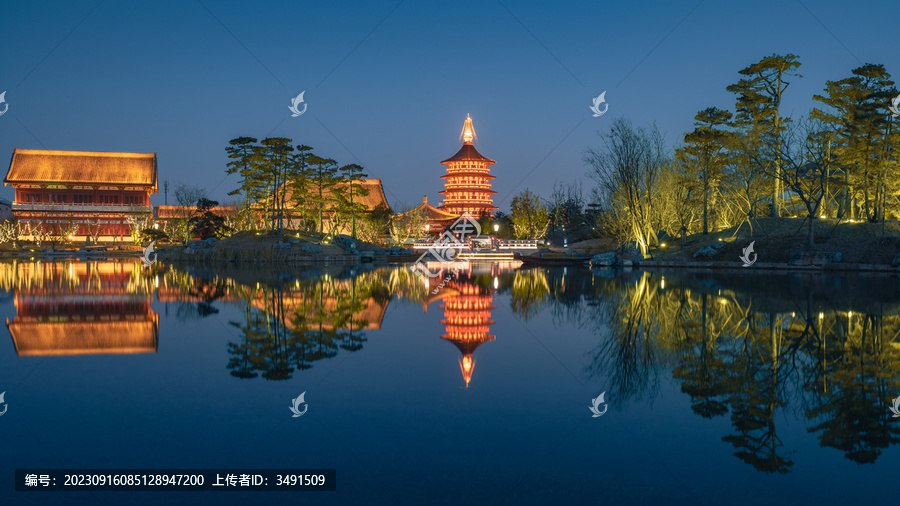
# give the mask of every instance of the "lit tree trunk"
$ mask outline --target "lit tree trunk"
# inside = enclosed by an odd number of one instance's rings
[[[704,191],[703,214],[703,234],[706,235],[708,234],[708,216],[709,202],[708,204],[709,196],[709,188],[708,177],[704,177]]]

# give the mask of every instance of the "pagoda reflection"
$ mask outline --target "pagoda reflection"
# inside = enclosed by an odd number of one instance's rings
[[[453,280],[447,282],[441,291],[441,307],[444,312],[444,318],[441,322],[445,327],[445,333],[440,337],[453,343],[460,351],[462,355],[459,361],[459,366],[467,388],[472,378],[475,365],[474,353],[478,346],[488,341],[494,340],[495,336],[490,334],[490,325],[495,323],[491,318],[491,311],[496,308],[492,304],[493,297],[489,289],[459,280]]]
[[[17,316],[6,321],[17,356],[49,356],[66,355],[155,353],[158,348],[158,315],[151,307],[152,291],[146,280],[139,276],[140,264],[120,262],[39,262],[3,264],[0,268],[5,271],[4,280],[15,280],[13,285],[3,287],[12,291]]]

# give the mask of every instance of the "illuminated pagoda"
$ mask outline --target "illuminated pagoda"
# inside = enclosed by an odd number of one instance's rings
[[[444,196],[443,202],[439,209],[458,216],[467,212],[477,218],[485,215],[489,215],[498,208],[493,205],[492,196],[497,193],[492,191],[490,181],[496,178],[490,174],[490,166],[497,162],[481,155],[474,147],[476,136],[471,118],[467,115],[460,138],[464,142],[459,151],[452,157],[440,163],[448,166],[446,175],[440,177],[446,181],[444,191],[438,192]]]
[[[444,319],[441,323],[445,326],[446,333],[440,337],[453,343],[462,352],[462,357],[459,362],[461,371],[467,388],[471,380],[475,363],[473,356],[475,349],[481,344],[495,339],[495,336],[489,334],[490,330],[489,326],[495,322],[491,320],[491,310],[495,308],[492,304],[492,296],[489,290],[472,284],[450,282],[458,293],[443,298],[442,308],[444,312]]]

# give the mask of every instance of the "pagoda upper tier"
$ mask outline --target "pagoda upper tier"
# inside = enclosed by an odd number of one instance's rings
[[[440,178],[445,180],[445,189],[439,193],[445,197],[440,208],[446,212],[457,215],[468,213],[476,217],[490,214],[498,208],[493,205],[492,196],[497,193],[492,191],[490,181],[496,178],[490,174],[490,166],[497,162],[479,154],[474,145],[473,141],[477,139],[471,117],[467,116],[460,137],[463,142],[462,146],[456,154],[440,163],[448,166],[446,174]]]

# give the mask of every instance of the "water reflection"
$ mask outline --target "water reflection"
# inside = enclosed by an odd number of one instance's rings
[[[6,321],[17,356],[154,353],[158,350],[158,314],[151,309],[151,293],[146,284],[140,282],[132,263],[71,262],[59,263],[14,263],[0,264],[0,282],[5,290],[12,290],[16,316]]]
[[[483,343],[495,339],[495,336],[489,334],[490,330],[489,326],[495,323],[491,318],[491,310],[496,309],[492,304],[491,290],[466,281],[462,277],[448,283],[441,290],[444,294],[441,306],[444,312],[444,318],[440,323],[445,326],[446,332],[440,337],[453,343],[462,354],[459,363],[460,369],[467,388],[472,378],[475,364],[474,353],[477,347]]]
[[[808,419],[808,431],[816,434],[820,445],[841,450],[848,459],[861,463],[873,462],[900,434],[886,408],[892,395],[900,394],[900,343],[896,337],[900,331],[896,278],[872,279],[849,294],[843,286],[822,286],[819,279],[796,276],[771,276],[768,283],[758,277],[730,279],[725,275],[686,275],[666,280],[660,275],[641,273],[622,283],[602,283],[590,294],[600,309],[587,314],[596,328],[609,327],[608,336],[592,352],[590,374],[607,374],[618,394],[627,399],[654,396],[667,369],[690,397],[693,411],[706,419],[729,415],[733,431],[720,439],[734,446],[734,455],[760,471],[786,473],[794,464],[778,433],[780,414],[798,414]]]
[[[321,277],[271,285],[237,286],[234,294],[244,316],[242,320],[228,322],[239,331],[239,341],[227,343],[230,359],[227,367],[233,376],[246,379],[260,376],[273,380],[291,379],[295,371],[308,369],[316,361],[336,356],[340,351],[353,352],[362,349],[367,330],[380,328],[390,297],[384,277],[368,272],[341,279],[325,274]]]
[[[459,366],[466,388],[473,379],[477,347],[498,337],[491,333],[498,306],[507,305],[516,319],[551,318],[555,328],[587,335],[582,373],[586,382],[603,387],[619,406],[654,401],[666,385],[675,382],[698,418],[727,420],[731,428],[716,435],[742,461],[764,473],[790,473],[795,449],[784,441],[785,425],[800,422],[822,447],[841,451],[845,458],[860,463],[874,463],[900,436],[887,408],[892,397],[900,394],[900,291],[897,278],[784,274],[658,273],[562,268],[511,269],[490,265],[471,265],[424,281],[404,267],[330,268],[284,273],[263,271],[226,273],[159,266],[147,270],[134,263],[96,262],[0,263],[0,287],[11,293],[17,315],[6,322],[18,356],[156,352],[158,343],[158,315],[151,307],[152,298],[176,308],[175,319],[218,319],[228,306],[227,324],[234,332],[223,344],[229,356],[223,367],[236,379],[288,380],[326,359],[363,351],[398,306],[439,304],[443,334],[428,338],[450,341],[459,351]],[[541,335],[548,343],[562,337]]]

